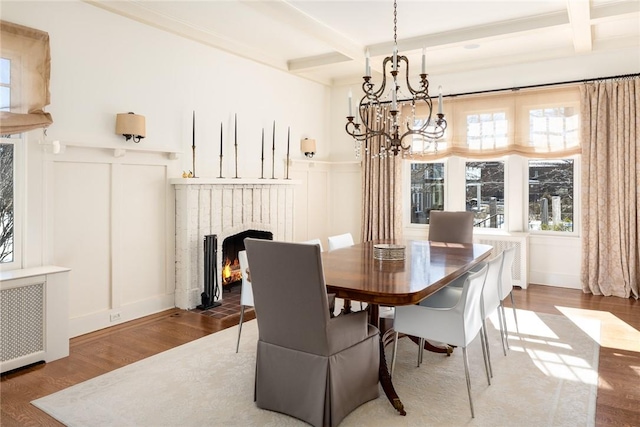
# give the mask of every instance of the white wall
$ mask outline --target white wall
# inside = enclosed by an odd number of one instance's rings
[[[59,155],[43,152],[37,141],[44,139],[41,130],[28,133],[27,168],[26,267],[49,263],[70,267],[70,327],[71,337],[172,307],[175,286],[174,247],[174,193],[167,179],[181,176],[182,171],[192,170],[192,112],[196,110],[196,174],[201,177],[219,176],[220,124],[224,126],[223,176],[235,176],[233,129],[234,114],[238,121],[238,177],[260,177],[261,131],[265,128],[265,176],[271,176],[272,154],[272,125],[276,120],[275,178],[284,178],[288,126],[291,130],[290,149],[292,159],[303,159],[298,142],[306,136],[318,140],[317,160],[327,159],[329,143],[327,131],[330,92],[326,87],[159,30],[79,1],[49,1],[45,2],[2,2],[2,19],[49,32],[52,58],[51,103],[46,109],[54,116],[46,140],[59,140],[66,149]],[[137,145],[115,134],[115,114],[131,111],[145,116],[147,137]],[[309,188],[324,198],[328,185],[312,180]],[[307,219],[301,215],[299,228],[304,235]],[[327,215],[315,215],[314,221],[328,221]],[[168,155],[169,151],[182,153],[175,159]],[[324,231],[322,222],[311,231]],[[113,149],[126,149],[124,156]],[[112,315],[121,316],[112,322]]]

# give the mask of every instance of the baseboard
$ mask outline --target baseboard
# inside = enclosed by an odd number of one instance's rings
[[[69,320],[69,326],[70,338],[92,332],[132,320],[136,319],[175,307],[175,299],[174,294],[168,294],[164,295],[159,295],[148,299],[125,305],[116,309],[111,309],[74,318]]]

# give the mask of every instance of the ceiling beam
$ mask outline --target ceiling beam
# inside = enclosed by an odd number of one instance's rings
[[[567,10],[571,27],[574,48],[576,53],[590,52],[592,49],[592,39],[590,17],[590,4],[589,0],[567,0]]]
[[[429,48],[462,45],[483,40],[507,37],[512,34],[537,31],[541,29],[570,24],[566,12],[557,12],[528,18],[511,20],[485,25],[421,36],[398,40],[399,49],[403,51],[418,50],[424,47]],[[386,42],[368,46],[372,56],[389,55],[393,48],[393,42]]]
[[[252,0],[240,0],[243,4],[269,16],[275,20],[298,30],[315,39],[327,44],[334,53],[307,58],[294,59],[288,62],[295,67],[288,70],[295,71],[302,70],[305,63],[313,67],[320,65],[330,65],[332,57],[336,63],[344,62],[345,58],[362,62],[363,68],[365,60],[365,47],[329,26],[307,14],[285,0],[258,1]]]

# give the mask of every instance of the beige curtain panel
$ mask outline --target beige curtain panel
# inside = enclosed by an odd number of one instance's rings
[[[402,155],[380,156],[380,144],[384,141],[384,137],[377,137],[368,142],[362,156],[362,181],[363,205],[362,238],[364,242],[381,239],[399,239],[402,235],[402,185],[401,181]],[[372,110],[367,118],[370,122],[377,120],[388,121],[388,106],[382,108],[381,113],[382,117],[376,117],[376,112]]]
[[[585,292],[600,295],[639,298],[640,276],[640,77],[627,80],[599,82],[581,86],[582,104],[582,218],[582,287]]]
[[[4,135],[20,133],[30,130],[49,126],[53,122],[50,114],[43,110],[50,102],[49,86],[50,82],[50,50],[48,33],[5,21],[0,21],[0,56],[11,61],[11,79],[10,83],[11,95],[11,112],[0,111],[0,134]]]

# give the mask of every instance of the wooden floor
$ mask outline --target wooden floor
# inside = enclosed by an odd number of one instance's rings
[[[36,365],[2,375],[0,386],[0,423],[3,427],[16,426],[57,426],[62,425],[29,403],[33,400],[179,345],[237,324],[238,317],[220,319],[188,311],[174,309],[72,339],[70,345],[70,356],[47,364]],[[600,381],[597,400],[596,426],[640,426],[640,301],[611,297],[607,298],[584,294],[580,291],[533,285],[526,290],[514,290],[516,306],[523,309],[568,316],[589,316],[602,321],[601,344],[599,364]]]

